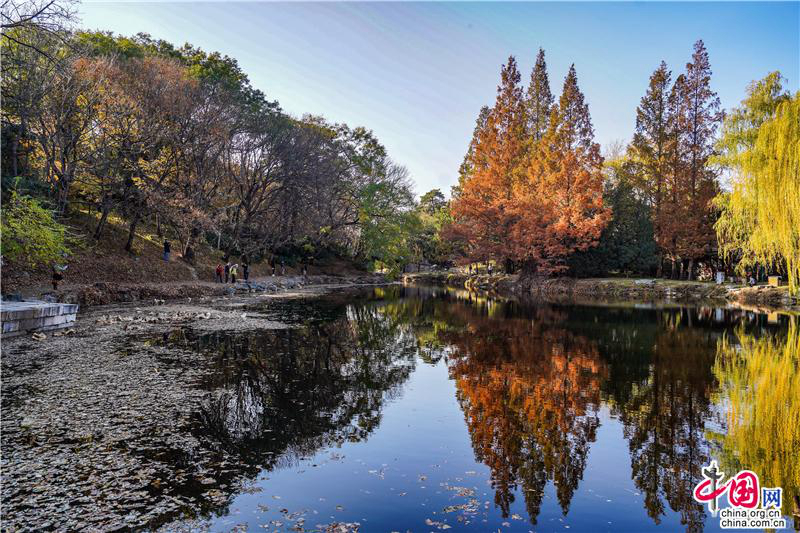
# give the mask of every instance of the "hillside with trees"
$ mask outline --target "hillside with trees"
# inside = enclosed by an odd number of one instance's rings
[[[361,267],[395,272],[429,248],[418,237],[435,226],[436,210],[418,208],[408,171],[390,158],[384,146],[369,129],[330,122],[319,116],[292,117],[251,83],[234,58],[204,51],[188,44],[181,47],[141,34],[131,37],[70,29],[70,3],[15,4],[16,10],[4,10],[2,95],[3,239],[4,276],[24,270],[44,270],[99,249],[118,249],[133,258],[145,257],[145,251],[170,238],[177,255],[191,264],[202,249],[213,261],[234,257],[296,266],[334,257]],[[125,260],[118,253],[111,261]]]

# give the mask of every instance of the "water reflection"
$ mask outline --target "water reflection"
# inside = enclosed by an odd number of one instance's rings
[[[495,501],[506,518],[518,486],[522,489],[531,523],[536,524],[546,483],[552,480],[563,514],[567,514],[574,493],[583,475],[590,444],[594,441],[599,422],[600,384],[608,372],[596,346],[586,338],[554,325],[565,318],[552,310],[542,309],[531,319],[504,319],[501,324],[489,315],[473,318],[466,329],[447,336],[454,347],[450,370],[456,382],[460,401],[471,436],[476,459],[491,467]]]
[[[522,492],[531,523],[536,525],[546,483],[552,482],[564,516],[586,468],[586,458],[599,426],[598,409],[604,401],[621,421],[629,447],[631,478],[643,495],[646,512],[657,525],[671,508],[687,531],[703,531],[706,518],[704,507],[692,499],[692,489],[701,479],[701,468],[722,452],[729,471],[750,468],[764,473],[766,482],[785,487],[785,511],[800,507],[797,500],[800,411],[797,326],[787,329],[788,317],[765,316],[737,309],[642,306],[618,307],[574,307],[495,301],[464,291],[411,289],[405,296],[426,296],[393,303],[393,316],[405,317],[418,328],[421,344],[446,346],[451,376],[456,384],[476,459],[490,467],[496,504],[506,518],[517,493]],[[711,447],[707,434],[719,436],[723,449]]]
[[[633,382],[629,396],[615,399],[615,411],[623,422],[630,450],[632,478],[645,497],[645,505],[649,516],[658,524],[665,513],[666,505],[680,514],[681,522],[688,531],[702,531],[705,517],[704,507],[692,499],[692,490],[701,479],[701,468],[709,462],[710,453],[704,437],[707,422],[713,413],[710,395],[716,384],[711,371],[717,334],[711,330],[703,328],[682,327],[680,314],[668,314],[661,317],[661,325],[653,340],[647,374],[643,379]]]
[[[719,402],[727,406],[726,432],[713,434],[712,438],[719,446],[722,469],[733,472],[746,468],[758,472],[762,486],[783,488],[783,510],[794,512],[794,528],[800,531],[800,381],[797,376],[800,371],[800,324],[796,319],[791,322],[786,336],[772,335],[757,337],[739,329],[736,334],[739,344],[726,336],[719,344],[714,374],[722,386],[716,396]]]
[[[330,301],[320,302],[324,311],[314,315],[326,317],[304,327],[280,330],[266,330],[232,334],[228,332],[196,334],[189,329],[176,330],[155,340],[153,344],[202,352],[209,356],[209,369],[197,386],[208,391],[195,414],[195,422],[188,431],[215,455],[204,475],[209,486],[198,488],[197,484],[171,487],[173,493],[200,496],[200,513],[227,513],[228,498],[213,487],[240,482],[242,477],[255,478],[262,469],[271,470],[295,465],[299,459],[331,446],[363,440],[380,424],[383,404],[396,396],[414,369],[416,362],[416,339],[400,321],[388,319],[375,305],[330,307]]]
[[[432,365],[446,363],[467,428],[475,460],[489,467],[494,504],[504,518],[512,514],[516,500],[522,499],[531,525],[539,523],[547,488],[552,485],[562,516],[567,516],[590,464],[589,455],[598,438],[603,410],[620,421],[630,464],[593,466],[597,468],[629,469],[632,483],[642,495],[642,507],[654,525],[676,514],[686,531],[702,531],[707,524],[706,509],[691,498],[692,490],[710,458],[720,459],[727,472],[747,467],[760,473],[765,484],[784,486],[785,512],[797,501],[800,472],[796,456],[800,447],[800,391],[798,383],[798,327],[787,320],[730,309],[642,306],[574,306],[494,300],[463,291],[442,288],[394,287],[376,289],[367,297],[341,296],[319,302],[311,320],[287,330],[196,335],[189,330],[177,331],[160,342],[209,354],[210,371],[199,385],[209,393],[196,414],[192,435],[228,458],[246,476],[295,464],[299,459],[344,442],[364,442],[379,427],[386,402],[398,396],[419,360]],[[264,312],[302,317],[298,302]]]

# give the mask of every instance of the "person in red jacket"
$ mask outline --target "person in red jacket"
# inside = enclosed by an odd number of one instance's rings
[[[223,276],[224,270],[223,266],[219,263],[218,264],[215,271],[216,277],[216,282],[221,283],[223,282]]]

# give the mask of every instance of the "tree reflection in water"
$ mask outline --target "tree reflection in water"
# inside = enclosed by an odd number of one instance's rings
[[[210,368],[200,386],[210,393],[197,412],[191,432],[196,439],[217,456],[218,470],[210,472],[222,487],[243,476],[253,478],[262,469],[270,470],[296,464],[299,459],[332,445],[363,440],[379,425],[384,402],[398,394],[416,365],[416,340],[407,326],[382,314],[376,302],[359,305],[338,305],[333,313],[328,305],[326,318],[303,327],[280,330],[260,330],[241,333],[219,332],[198,335],[190,330],[173,331],[162,340],[163,344],[210,354]],[[222,501],[203,501],[203,511],[225,514],[228,500]],[[196,491],[197,487],[174,487],[179,491]]]
[[[536,523],[547,481],[555,483],[558,501],[564,514],[568,512],[571,499],[583,475],[590,443],[594,441],[599,421],[600,386],[606,371],[595,346],[587,339],[556,326],[566,316],[550,308],[538,308],[533,316],[514,318],[512,309],[502,309],[503,303],[473,301],[473,306],[456,306],[450,311],[459,316],[455,321],[467,325],[459,331],[449,331],[444,335],[451,346],[450,373],[457,386],[459,401],[464,411],[476,458],[490,467],[496,504],[507,518],[517,488],[522,489],[531,523]]]
[[[509,303],[450,288],[376,288],[370,300],[327,302],[318,318],[302,327],[287,330],[197,335],[185,331],[170,340],[211,354],[212,370],[201,385],[211,393],[197,414],[194,435],[246,469],[248,475],[293,463],[326,447],[348,441],[363,441],[379,424],[385,399],[395,396],[415,368],[416,357],[433,365],[443,359],[455,384],[476,459],[489,467],[496,505],[505,518],[520,491],[532,524],[539,518],[546,486],[552,482],[562,514],[566,516],[587,467],[587,458],[601,422],[601,407],[620,421],[628,447],[633,484],[643,495],[645,511],[657,525],[671,508],[688,531],[702,531],[706,512],[691,496],[703,466],[719,451],[729,472],[746,466],[762,474],[764,482],[784,486],[787,498],[797,498],[798,400],[798,327],[793,325],[785,345],[784,328],[773,328],[775,334],[761,339],[765,318],[737,311],[706,308],[653,308],[577,306]],[[709,437],[718,445],[713,451]]]
[[[800,530],[800,381],[797,376],[800,371],[800,322],[793,316],[786,336],[768,335],[758,337],[739,328],[734,338],[726,337],[720,341],[714,373],[721,385],[718,395],[719,403],[728,405],[726,421],[727,432],[712,435],[720,450],[722,470],[731,473],[747,468],[759,473],[762,486],[783,488],[783,513],[794,515],[795,529]]]
[[[701,327],[690,327],[681,322],[684,310],[659,313],[659,326],[654,335],[650,356],[649,372],[644,379],[633,385],[631,396],[616,403],[614,412],[621,418],[630,449],[632,476],[636,486],[644,495],[644,503],[649,516],[658,524],[665,513],[665,502],[674,511],[680,513],[681,523],[690,531],[702,531],[705,517],[704,507],[693,499],[692,494],[695,485],[701,480],[701,468],[710,461],[708,446],[704,437],[705,424],[712,414],[711,393],[716,384],[711,369],[714,359],[715,332]]]
[[[200,433],[213,435],[223,448],[252,463],[268,461],[260,466],[273,467],[278,457],[283,464],[291,464],[295,459],[337,442],[362,440],[379,425],[384,398],[392,397],[413,371],[416,351],[413,337],[406,335],[397,323],[385,320],[375,307],[348,308],[348,315],[332,321],[305,328],[255,332],[236,337],[214,334],[196,339],[199,347],[212,347],[216,369],[207,385],[215,391],[212,398],[198,414]]]
[[[476,459],[490,467],[496,503],[506,518],[520,488],[532,523],[536,524],[546,483],[553,482],[561,509],[565,516],[584,472],[588,453],[600,423],[598,413],[601,402],[608,403],[612,415],[620,419],[629,447],[632,480],[643,494],[645,510],[657,525],[670,507],[689,531],[703,531],[705,508],[692,498],[692,491],[712,456],[706,433],[723,422],[725,406],[715,405],[713,397],[720,375],[738,366],[720,366],[716,346],[738,323],[742,332],[759,332],[766,326],[765,317],[742,311],[707,308],[653,308],[529,305],[498,301],[461,291],[438,291],[436,299],[412,299],[394,303],[393,315],[413,323],[421,347],[435,345],[449,357],[448,364],[468,426]],[[780,465],[780,456],[795,466],[798,444],[786,427],[798,428],[799,408],[777,409],[783,418],[759,425],[774,443],[760,453],[765,473],[782,467],[783,477],[771,476],[792,488],[798,484],[785,476],[797,476],[797,470]],[[789,395],[800,398],[797,389],[797,354],[790,370],[786,355],[781,360],[784,386],[769,391],[774,404],[787,405]],[[733,423],[727,442],[731,458],[747,452],[742,447],[759,441],[743,436],[753,432],[753,421]],[[732,381],[744,389],[756,376],[740,374]],[[768,403],[763,396],[749,398],[751,410]],[[745,351],[756,349],[744,342]]]

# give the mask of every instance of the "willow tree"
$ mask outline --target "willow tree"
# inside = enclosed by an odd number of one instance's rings
[[[725,435],[712,434],[712,438],[720,444],[721,466],[727,472],[734,472],[742,468],[749,468],[759,473],[763,486],[782,486],[784,493],[783,514],[800,514],[800,464],[797,460],[797,451],[800,446],[800,381],[794,378],[800,361],[800,324],[794,317],[790,317],[789,329],[785,339],[777,335],[754,336],[742,330],[737,331],[738,343],[723,337],[718,346],[714,374],[720,384],[717,401],[729,405]]]
[[[720,145],[723,149],[722,162],[735,171],[732,190],[715,200],[722,214],[715,227],[720,245],[720,252],[727,258],[740,257],[738,268],[743,271],[760,264],[786,270],[790,293],[800,294],[800,92],[790,97],[782,92],[780,74],[774,72],[760,82],[752,84],[741,108],[734,110],[726,121]]]

